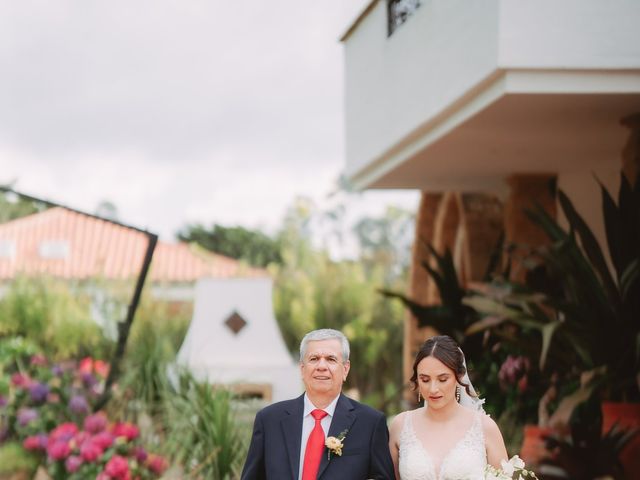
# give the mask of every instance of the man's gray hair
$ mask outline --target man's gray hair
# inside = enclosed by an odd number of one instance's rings
[[[332,329],[319,329],[307,333],[303,338],[300,345],[300,361],[302,364],[307,350],[307,346],[310,341],[317,341],[335,339],[339,340],[341,344],[342,350],[343,363],[349,361],[350,348],[348,339],[346,337],[342,332]]]

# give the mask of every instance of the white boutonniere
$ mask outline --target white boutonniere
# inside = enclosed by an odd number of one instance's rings
[[[325,441],[325,445],[327,449],[327,457],[329,461],[332,453],[337,456],[341,456],[345,438],[348,432],[348,429],[340,433],[337,437],[331,436],[327,437]]]

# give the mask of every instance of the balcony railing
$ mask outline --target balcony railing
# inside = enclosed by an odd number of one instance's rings
[[[391,36],[395,30],[405,23],[410,16],[421,6],[421,0],[388,0],[388,35]]]

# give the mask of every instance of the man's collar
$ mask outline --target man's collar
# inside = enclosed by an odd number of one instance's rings
[[[304,405],[303,418],[310,414],[313,410],[317,408],[311,401],[306,392],[304,395]],[[327,407],[322,409],[330,416],[333,417],[338,400],[340,397],[339,393],[330,403]]]

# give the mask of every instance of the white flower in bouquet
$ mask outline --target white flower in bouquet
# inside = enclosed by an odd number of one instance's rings
[[[488,464],[485,470],[485,480],[524,480],[528,478],[537,479],[538,478],[533,471],[525,469],[525,462],[517,455],[515,455],[507,461],[501,461],[501,468],[498,469]]]

